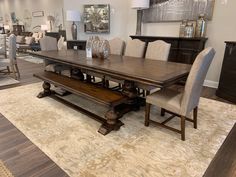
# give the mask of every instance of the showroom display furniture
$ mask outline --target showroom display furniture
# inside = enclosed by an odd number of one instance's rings
[[[9,54],[8,58],[5,59],[1,59],[0,62],[0,66],[2,67],[6,67],[10,73],[10,71],[13,73],[15,79],[19,79],[20,78],[20,74],[17,63],[16,56],[16,49],[17,51],[16,42],[16,36],[13,34],[12,33],[9,37]],[[9,69],[10,67],[10,70]]]
[[[113,130],[118,130],[121,125],[119,119],[122,115],[130,111],[134,110],[138,110],[140,106],[140,100],[138,96],[136,86],[135,88],[136,83],[143,83],[152,85],[157,87],[164,88],[173,84],[181,80],[187,76],[189,72],[191,67],[190,65],[170,62],[166,62],[154,60],[146,60],[142,58],[121,56],[117,55],[110,55],[108,60],[110,61],[108,63],[106,59],[96,58],[90,59],[86,58],[86,52],[84,51],[67,50],[67,51],[62,50],[60,51],[49,51],[31,52],[32,55],[59,63],[69,66],[77,68],[81,71],[77,78],[81,82],[88,83],[90,87],[91,81],[87,80],[84,80],[84,76],[82,71],[90,71],[107,76],[113,76],[120,80],[124,80],[124,83],[122,91],[122,95],[128,97],[127,104],[116,109],[112,111],[108,111],[106,115],[107,115],[105,121],[103,118],[103,123],[110,125],[106,128],[106,126],[101,126],[99,132],[103,134],[109,132],[111,126]],[[65,77],[57,74],[48,76],[48,74],[42,74],[45,72],[37,74],[36,73],[36,77],[40,77],[42,79],[47,83],[43,85],[44,91],[46,96],[52,94],[50,88],[50,84],[56,83],[56,85],[68,91],[73,91],[77,93],[77,87],[80,87],[80,84],[74,84],[74,78],[67,77],[65,81]],[[85,89],[83,90],[79,89],[80,95],[84,95],[87,99],[101,100],[102,94],[98,94],[97,98],[91,97],[92,93],[97,92],[95,91],[91,92],[91,94],[87,94],[87,90]],[[109,97],[109,94],[106,94],[108,88],[103,88],[105,89],[105,93],[104,97]],[[87,114],[89,110],[87,112],[80,109],[79,110]],[[115,93],[117,91],[108,90]],[[129,68],[137,68],[135,70]]]
[[[137,39],[132,40],[130,39],[129,39],[126,44],[125,53],[124,55],[126,56],[137,57],[143,57],[143,56],[145,49],[145,43]]]
[[[172,45],[161,40],[156,40],[158,41],[150,42],[147,48],[146,55],[145,54],[145,59],[160,60],[167,61],[168,59],[170,48],[171,46]],[[159,88],[151,87],[153,86],[148,86],[143,84],[141,85],[142,84],[138,85],[138,89],[139,88],[147,92],[143,92],[143,96],[148,95],[152,92],[157,90]]]
[[[131,35],[133,36],[129,36],[133,39],[138,39],[144,42],[145,42],[145,46],[144,55],[143,57],[145,57],[147,47],[150,41],[151,42],[159,40],[162,40],[170,44],[171,44],[170,53],[168,59],[168,61],[178,62],[180,63],[193,64],[194,61],[198,54],[203,50],[204,50],[206,41],[207,41],[207,38],[202,37],[200,38],[190,38],[174,37],[154,36],[139,36]]]
[[[224,58],[222,66],[220,79],[219,84],[219,86],[216,92],[216,94],[217,96],[232,102],[235,103],[236,103],[236,90],[235,92],[236,86],[236,41],[225,41],[226,45]]]
[[[4,57],[5,58],[7,58],[7,48],[6,39],[6,35],[5,34],[1,34],[0,37],[0,55]]]
[[[194,128],[197,128],[197,114],[198,106],[202,88],[207,72],[215,54],[215,50],[212,48],[207,48],[198,55],[192,67],[190,72],[183,92],[178,92],[178,91],[166,88],[149,95],[146,98],[145,126],[149,126],[149,122],[155,123],[160,126],[176,132],[181,134],[181,139],[185,141],[185,122],[186,120],[190,121],[194,123]],[[173,114],[173,116],[160,123],[150,120],[150,109],[151,105],[155,105],[162,108],[162,114],[163,116],[165,111]],[[173,119],[176,115],[181,118],[181,130],[176,129],[166,125],[166,123]],[[192,110],[194,114],[193,120],[188,118],[187,117]]]

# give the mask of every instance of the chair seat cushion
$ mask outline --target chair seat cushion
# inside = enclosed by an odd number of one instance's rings
[[[180,110],[182,95],[183,94],[175,90],[169,89],[162,89],[162,90],[155,92],[151,94],[146,97],[146,102],[150,104],[155,105],[170,111],[179,114],[180,112]]]

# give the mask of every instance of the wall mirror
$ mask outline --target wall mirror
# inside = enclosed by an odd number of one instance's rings
[[[85,33],[109,33],[110,31],[110,8],[109,4],[98,4],[94,5],[84,5],[84,29]]]

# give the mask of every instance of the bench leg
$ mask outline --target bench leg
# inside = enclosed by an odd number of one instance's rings
[[[39,93],[37,97],[40,98],[47,97],[45,96],[49,96],[53,93],[52,92],[50,89],[51,86],[50,83],[49,83],[45,81],[44,81],[43,85],[42,85],[44,90],[43,91]]]
[[[101,125],[101,126],[98,131],[100,133],[104,135],[105,135],[114,130],[119,130],[119,128],[123,125],[124,125],[119,119],[118,121],[119,116],[118,115],[114,109],[112,109],[108,111],[105,115],[105,117],[107,121]]]

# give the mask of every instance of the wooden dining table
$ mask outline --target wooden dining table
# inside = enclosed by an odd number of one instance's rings
[[[91,77],[87,77],[87,79],[84,79],[84,74],[91,75],[98,75],[103,78],[112,78],[117,80],[122,81],[123,84],[121,93],[127,97],[128,97],[128,104],[134,106],[132,107],[136,109],[141,104],[138,104],[138,95],[137,88],[139,84],[143,85],[155,87],[160,88],[164,88],[172,85],[182,80],[187,78],[191,68],[191,65],[186,64],[163,61],[132,57],[126,56],[110,55],[108,59],[94,58],[87,58],[85,51],[71,50],[64,50],[60,51],[47,51],[31,52],[30,54],[37,57],[53,62],[61,64],[71,68],[76,68],[80,71],[77,76],[77,79],[82,80],[89,83],[91,82]]]

